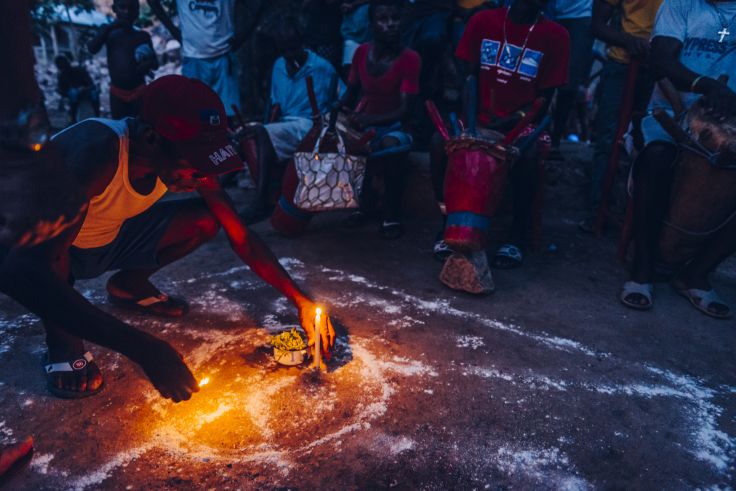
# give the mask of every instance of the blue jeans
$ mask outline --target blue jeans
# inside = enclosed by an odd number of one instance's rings
[[[234,53],[228,51],[228,53],[212,58],[201,59],[184,57],[182,60],[182,74],[187,77],[194,78],[200,80],[212,88],[218,95],[222,101],[227,115],[230,116],[235,115],[232,106],[240,107],[240,101],[237,64]]]
[[[590,199],[591,212],[595,213],[599,205],[603,185],[613,147],[623,100],[629,65],[607,60],[603,66],[598,97],[598,107],[595,121],[596,135],[596,141],[592,166],[592,177]],[[633,112],[645,110],[650,99],[654,83],[649,73],[641,67],[636,82]]]

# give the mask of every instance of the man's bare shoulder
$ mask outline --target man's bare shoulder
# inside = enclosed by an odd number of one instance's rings
[[[54,139],[65,165],[75,176],[86,190],[90,191],[100,187],[100,180],[105,181],[105,186],[113,177],[118,164],[119,146],[119,137],[113,129],[98,121],[92,120],[85,120],[57,135]]]

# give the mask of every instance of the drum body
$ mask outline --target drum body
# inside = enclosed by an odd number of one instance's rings
[[[256,127],[261,126],[256,123],[250,123],[245,126],[245,132],[239,142],[240,154],[247,166],[251,177],[254,182],[258,183],[258,153],[256,131]]]
[[[447,214],[447,224],[444,234],[444,240],[452,248],[459,251],[476,251],[485,247],[490,226],[490,218],[495,212],[501,201],[509,173],[509,163],[502,150],[497,149],[493,139],[485,140],[461,137],[449,141],[446,146],[448,162],[444,185],[444,195]],[[497,134],[495,141],[500,140],[501,135]]]
[[[736,120],[722,122],[714,121],[696,105],[688,112],[686,121],[691,136],[707,150],[720,154],[713,164],[706,156],[687,147],[682,147],[675,164],[675,174],[671,192],[671,203],[660,241],[661,259],[668,264],[677,265],[691,259],[729,219],[733,220],[736,212],[736,168],[718,167],[725,165],[736,165]]]
[[[296,237],[305,233],[314,214],[301,210],[294,205],[294,198],[298,182],[294,161],[290,160],[285,171],[282,183],[282,191],[272,214],[270,221],[273,228],[282,235],[289,237]]]

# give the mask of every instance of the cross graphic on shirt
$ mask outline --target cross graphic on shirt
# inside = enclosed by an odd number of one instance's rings
[[[722,30],[717,33],[719,35],[720,35],[719,43],[723,43],[726,36],[728,36],[731,34],[727,27],[723,27]]]

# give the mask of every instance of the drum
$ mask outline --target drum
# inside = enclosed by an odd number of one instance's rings
[[[692,258],[716,232],[736,218],[736,116],[722,122],[705,112],[702,106],[696,102],[686,114],[685,122],[690,138],[680,145],[672,188],[670,209],[665,222],[660,242],[661,256],[666,263],[673,265],[680,264]]]
[[[290,160],[287,166],[282,182],[282,191],[272,214],[270,221],[273,228],[282,235],[288,237],[296,237],[305,233],[314,214],[301,210],[294,205],[294,198],[298,182],[294,161]]]
[[[448,162],[444,185],[444,196],[447,213],[447,223],[444,234],[444,241],[456,251],[470,252],[480,250],[485,247],[490,226],[490,218],[495,212],[501,201],[508,177],[510,161],[503,146],[496,145],[503,139],[503,134],[485,129],[481,138],[473,138],[465,136],[451,139],[446,143]]]
[[[241,128],[242,135],[239,139],[239,145],[240,155],[247,165],[250,175],[254,182],[258,183],[258,152],[256,132],[261,125],[258,123],[248,123]]]

